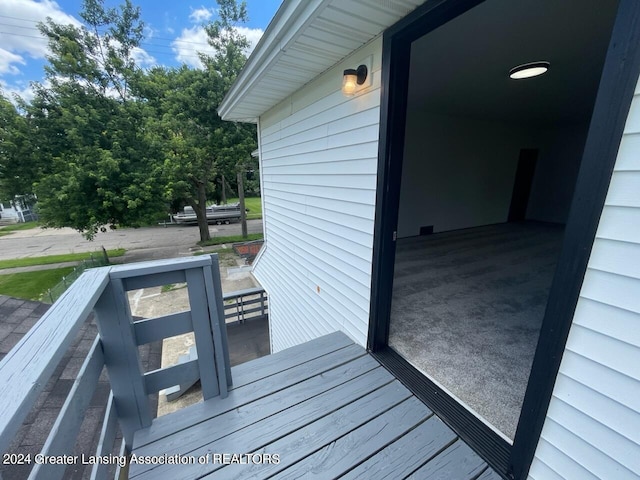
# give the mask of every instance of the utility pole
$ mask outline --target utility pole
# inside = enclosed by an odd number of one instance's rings
[[[241,212],[242,234],[243,239],[247,239],[248,235],[247,228],[246,213],[244,192],[243,181],[244,174],[244,170],[238,170],[237,177],[238,189],[240,208]]]
[[[224,174],[222,176],[222,187],[221,204],[227,204],[226,191],[226,182]]]

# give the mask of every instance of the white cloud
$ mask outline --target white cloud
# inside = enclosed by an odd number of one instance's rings
[[[156,34],[156,30],[154,28],[147,24],[145,24],[144,27],[144,33],[143,31],[144,39],[147,41],[151,40],[155,35]]]
[[[15,103],[14,95],[17,95],[25,101],[30,102],[33,98],[35,94],[33,89],[32,89],[31,85],[26,85],[22,82],[18,83],[19,84],[10,85],[1,79],[0,80],[0,89],[3,93],[6,98]]]
[[[19,69],[13,64],[17,63],[22,64],[26,64],[24,58],[11,52],[4,49],[5,48],[0,48],[0,74],[6,73],[11,74],[19,74]]]
[[[52,0],[43,0],[39,2],[32,0],[1,0],[0,5],[0,14],[3,18],[3,26],[0,35],[0,42],[3,51],[0,55],[0,75],[20,73],[18,65],[26,65],[25,57],[38,58],[44,58],[47,53],[47,42],[37,29],[37,23],[45,21],[48,16],[58,23],[80,26],[80,22],[73,17],[63,12],[58,4]]]
[[[203,68],[203,65],[198,56],[198,52],[210,55],[215,54],[215,49],[208,44],[208,37],[203,27],[199,26],[183,29],[181,34],[177,39],[172,42],[171,46],[176,55],[176,60],[195,68]],[[245,36],[249,42],[249,47],[246,52],[248,56],[253,50],[264,33],[262,29],[252,29],[245,27],[237,27],[238,32]]]
[[[198,56],[198,52],[213,55],[215,51],[208,43],[208,37],[203,27],[196,27],[183,29],[181,35],[171,43],[171,47],[176,54],[176,60],[195,68],[203,68],[203,65]]]
[[[139,67],[147,67],[152,66],[158,64],[155,58],[143,49],[139,47],[134,47],[131,53],[133,59]]]
[[[192,7],[192,11],[188,18],[194,23],[200,23],[205,22],[211,19],[215,13],[215,9],[209,9],[203,6],[199,7],[201,8],[193,9]]]
[[[248,56],[255,48],[258,42],[264,33],[263,29],[253,29],[240,26],[242,27],[237,27],[238,32],[245,36],[249,42],[249,47],[247,53]]]

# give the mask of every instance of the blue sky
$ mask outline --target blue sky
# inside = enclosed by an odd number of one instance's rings
[[[0,0],[0,89],[7,95],[16,93],[27,99],[31,96],[29,83],[43,79],[46,50],[46,42],[40,35],[36,27],[38,22],[49,16],[59,23],[72,23],[80,26],[81,19],[78,13],[81,8],[82,0]],[[215,18],[216,0],[132,0],[133,4],[139,6],[145,26],[145,39],[136,55],[139,64],[145,67],[156,65],[176,66],[183,63],[196,67],[200,66],[196,51],[206,51],[209,47],[201,24]],[[242,30],[254,47],[280,5],[281,0],[246,0],[249,20]],[[117,0],[106,0],[106,6],[116,6],[121,2]]]

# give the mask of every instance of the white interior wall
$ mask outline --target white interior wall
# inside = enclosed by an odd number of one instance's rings
[[[433,225],[435,232],[506,222],[508,215],[520,150],[526,148],[539,148],[539,154],[529,202],[527,217],[532,220],[565,223],[569,209],[586,134],[586,125],[567,125],[544,129],[495,121],[450,116],[409,110],[407,120],[398,227],[398,238],[419,235],[420,227]]]
[[[418,235],[421,226],[434,226],[434,232],[438,232],[504,222],[507,216],[520,147],[532,147],[526,131],[503,124],[420,112],[410,112],[407,119],[405,150],[403,166],[398,231],[399,238]]]

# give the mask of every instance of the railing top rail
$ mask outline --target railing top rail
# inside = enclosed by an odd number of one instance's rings
[[[68,349],[74,338],[108,284],[110,266],[85,271],[78,279],[24,336],[0,363],[0,442],[0,453],[7,450],[24,419],[60,361]]]
[[[259,294],[265,292],[264,288],[260,287],[254,287],[252,288],[234,291],[223,294],[223,299],[225,300],[241,296],[246,296],[250,295]]]
[[[110,273],[111,278],[127,278],[143,276],[174,271],[179,270],[183,270],[211,265],[211,258],[207,255],[201,255],[203,256],[178,258],[162,260],[157,260],[128,264],[112,266]]]

